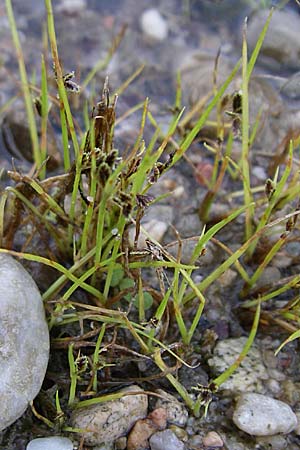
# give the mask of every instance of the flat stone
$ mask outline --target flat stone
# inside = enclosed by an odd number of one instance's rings
[[[52,437],[38,438],[31,441],[30,441],[26,448],[26,450],[73,450],[73,444],[71,440],[67,438],[58,436],[50,436]]]
[[[151,450],[184,450],[184,446],[183,442],[179,440],[175,434],[170,430],[169,429],[164,431],[158,432],[152,435],[149,441]]]
[[[247,393],[241,395],[237,403],[233,416],[233,421],[238,428],[251,435],[260,436],[270,436],[278,434],[286,434],[294,430],[297,426],[297,417],[289,406],[283,402],[264,395],[253,393]]]
[[[250,392],[254,389],[260,392],[264,392],[264,387],[262,381],[269,379],[268,373],[264,364],[261,352],[255,343],[251,347],[241,364],[229,378],[220,387],[221,390],[227,390],[235,393]],[[208,360],[208,363],[215,373],[218,375],[224,372],[239,356],[247,340],[246,336],[238,338],[232,338],[219,341],[215,347],[213,357]]]
[[[18,261],[6,254],[0,254],[0,363],[1,367],[0,380],[1,413],[0,418],[0,431],[6,428],[21,416],[40,390],[46,371],[49,355],[49,333],[46,321],[42,299],[39,291],[33,279]]]
[[[138,419],[147,417],[148,400],[147,395],[143,394],[143,390],[138,386],[134,385],[119,391],[124,393],[124,396],[119,399],[97,404],[87,407],[78,409],[74,411],[71,417],[71,423],[74,428],[86,429],[87,431],[83,433],[85,445],[94,446],[108,442],[112,442],[124,435],[126,435]],[[126,395],[127,391],[129,393],[136,392],[136,394]]]

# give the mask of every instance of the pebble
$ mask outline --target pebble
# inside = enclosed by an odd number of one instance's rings
[[[296,411],[295,413],[297,417],[298,423],[295,429],[294,428],[294,433],[299,436],[300,436],[300,410]]]
[[[238,428],[251,435],[260,436],[267,436],[279,434],[286,434],[292,431],[296,428],[298,422],[296,416],[290,407],[285,403],[267,396],[255,393],[247,393],[241,395],[237,403],[233,416],[233,421]]]
[[[204,447],[208,447],[221,448],[223,447],[223,441],[219,435],[219,434],[214,431],[210,431],[203,439],[203,443]]]
[[[154,432],[158,430],[151,420],[147,419],[139,419],[134,425],[128,437],[127,444],[127,450],[139,450],[142,448],[148,448],[148,440]]]
[[[162,41],[167,38],[168,32],[168,26],[166,20],[162,16],[158,10],[154,8],[144,10],[140,18],[140,25],[143,32],[145,36],[153,40],[158,41]]]
[[[129,434],[127,444],[127,450],[140,450],[148,447],[148,440],[152,434],[153,434],[157,431],[166,429],[167,411],[163,408],[157,408],[149,414],[147,418],[138,420],[134,425]]]
[[[275,283],[281,279],[281,273],[280,271],[277,267],[271,266],[265,268],[262,274],[255,285],[256,289],[267,286],[272,286],[274,282]]]
[[[197,244],[198,238],[194,239],[194,238],[191,239],[187,238],[182,240],[181,255],[181,262],[185,264],[189,264],[191,260],[191,257],[195,248]],[[209,241],[204,249],[203,255],[202,253],[196,261],[205,267],[213,263],[215,259],[215,254],[214,247]],[[179,245],[178,246],[178,242],[175,242],[174,245],[167,247],[167,251],[174,257],[177,258]],[[194,280],[196,283],[195,279]]]
[[[220,275],[217,281],[221,289],[225,289],[227,287],[234,286],[234,283],[237,277],[237,273],[236,271],[229,268],[224,273]]]
[[[183,428],[186,424],[188,419],[188,412],[183,403],[179,402],[175,397],[168,393],[160,389],[156,389],[156,393],[163,396],[165,398],[158,398],[157,403],[156,401],[155,407],[158,408],[163,407],[167,412],[167,420],[169,424],[173,424]]]
[[[259,60],[272,67],[276,64],[276,67],[285,65],[295,69],[300,67],[299,55],[300,53],[299,26],[299,17],[290,10],[282,10],[275,10],[274,12],[260,52]],[[269,14],[269,11],[265,10],[259,10],[250,21],[248,26],[247,37],[248,43],[250,48],[253,49],[261,32]]]
[[[150,439],[150,446],[151,450],[184,450],[185,446],[184,445],[170,429],[164,431],[158,432],[152,435]]]
[[[294,99],[299,99],[300,97],[300,72],[298,72],[292,76],[286,80],[286,81],[281,88],[281,93],[282,93],[289,98]]]
[[[147,211],[142,221],[142,226],[147,233],[156,241],[161,242],[165,234],[173,220],[174,216],[174,211],[172,207],[168,205],[158,205],[158,204],[150,207]],[[146,241],[147,237],[141,229],[138,241],[138,248],[142,249],[146,247]],[[129,231],[129,241],[132,246],[134,242],[135,232],[135,227],[131,227]]]
[[[120,437],[120,438],[116,440],[114,444],[115,450],[126,450],[127,444],[127,439],[124,435],[124,437]]]
[[[170,425],[169,428],[177,437],[180,440],[184,442],[186,442],[188,439],[188,434],[186,430],[186,429],[180,427],[176,425]]]
[[[86,0],[64,0],[58,5],[57,10],[57,12],[63,13],[68,15],[72,15],[72,16],[83,12],[83,11],[87,9],[87,5]]]
[[[192,213],[188,214],[186,213],[181,215],[177,223],[176,222],[176,227],[179,231],[182,237],[187,237],[196,236],[200,235],[202,230],[203,226],[200,221],[199,216],[199,215],[195,213],[191,214]]]
[[[156,242],[161,242],[164,235],[169,227],[169,224],[160,220],[154,219],[142,224],[145,231],[150,235],[152,239],[158,241]],[[146,242],[147,237],[141,229],[138,240],[138,246],[137,244],[138,249],[143,249],[147,247]],[[129,231],[129,239],[131,244],[133,245],[135,236],[135,228],[131,228]]]
[[[0,431],[6,428],[21,416],[40,390],[47,367],[49,355],[49,334],[42,299],[38,289],[33,279],[17,260],[6,254],[0,254],[0,361],[1,365],[0,380],[1,413],[0,418]]]
[[[71,440],[67,438],[63,437],[55,436],[51,436],[53,437],[38,438],[31,441],[29,443],[26,448],[26,450],[73,450],[73,444]]]
[[[83,433],[85,440],[85,444],[91,446],[95,446],[102,443],[111,442],[128,433],[136,421],[147,416],[148,400],[147,395],[143,394],[144,391],[137,385],[133,385],[120,391],[121,392],[141,392],[134,395],[125,395],[119,399],[97,404],[88,407],[76,409],[71,416],[71,423],[74,428],[88,429],[89,431]]]
[[[268,176],[265,169],[263,167],[259,166],[254,166],[252,170],[251,171],[252,176],[256,177],[259,180],[265,182],[267,180]]]
[[[114,443],[110,442],[106,443],[100,445],[94,446],[91,448],[94,450],[116,450],[117,447],[114,446]],[[126,444],[124,448],[125,450],[126,448]]]
[[[288,444],[287,441],[285,437],[280,435],[276,435],[274,436],[268,436],[258,437],[256,440],[257,444],[261,446],[263,448],[269,448],[273,450],[283,450],[288,448]]]

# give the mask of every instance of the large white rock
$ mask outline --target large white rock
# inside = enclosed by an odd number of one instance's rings
[[[253,393],[247,393],[240,396],[233,415],[233,420],[236,426],[243,431],[251,435],[258,436],[267,436],[279,434],[286,434],[294,430],[297,425],[297,417],[289,406],[283,402],[264,395]]]
[[[7,427],[21,416],[40,390],[46,370],[49,356],[49,334],[44,312],[42,298],[34,281],[21,264],[9,255],[0,253],[0,379],[0,396],[1,400],[0,431]]]

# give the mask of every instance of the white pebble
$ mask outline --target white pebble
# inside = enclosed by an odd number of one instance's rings
[[[143,12],[140,18],[140,25],[142,30],[145,35],[151,39],[159,41],[163,41],[167,37],[168,33],[168,27],[167,23],[158,10],[153,8],[154,9],[148,9]]]
[[[267,436],[279,434],[286,434],[294,430],[297,425],[297,417],[289,406],[283,402],[264,395],[253,393],[247,393],[240,396],[233,415],[233,420],[236,426],[243,431],[251,435],[260,436]]]
[[[268,177],[266,172],[265,169],[260,166],[254,166],[251,172],[253,176],[255,176],[258,180],[262,181],[266,181]]]
[[[29,443],[26,448],[26,450],[73,450],[73,444],[70,439],[64,437],[54,436],[52,437],[38,438],[31,441]]]

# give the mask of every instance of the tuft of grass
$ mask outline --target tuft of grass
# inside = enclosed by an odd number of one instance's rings
[[[6,188],[0,199],[0,230],[1,250],[23,259],[48,266],[57,271],[57,279],[46,287],[43,296],[50,330],[57,329],[52,341],[52,350],[65,349],[70,379],[66,405],[56,396],[55,403],[60,427],[64,426],[63,408],[78,408],[119,398],[121,394],[101,395],[100,374],[108,374],[120,360],[111,358],[108,349],[151,363],[171,384],[196,416],[204,409],[205,415],[214,392],[236,369],[246,356],[257,332],[262,304],[297,285],[300,277],[294,277],[279,288],[258,297],[245,300],[243,307],[255,308],[253,324],[246,345],[235,363],[207,386],[196,386],[196,400],[178,380],[173,372],[183,365],[190,367],[185,361],[206,305],[205,291],[228,269],[234,264],[245,285],[242,295],[249,296],[270,261],[275,258],[295,226],[298,209],[274,218],[279,205],[290,205],[298,195],[296,175],[289,181],[292,172],[293,144],[289,146],[289,158],[281,177],[278,171],[270,183],[272,194],[260,201],[256,200],[250,181],[249,149],[255,140],[259,117],[251,131],[249,123],[249,83],[272,13],[269,17],[249,60],[245,28],[243,33],[242,56],[223,85],[214,91],[209,103],[201,102],[202,112],[190,130],[186,131],[183,125],[194,116],[182,108],[181,77],[178,73],[174,113],[167,132],[163,134],[155,118],[148,110],[149,99],[127,111],[122,118],[116,119],[116,99],[143,70],[139,67],[111,96],[107,78],[101,96],[89,117],[87,106],[83,107],[83,114],[87,127],[83,136],[77,134],[74,115],[69,102],[70,88],[79,91],[72,74],[64,74],[59,55],[51,0],[45,0],[48,32],[57,87],[58,103],[61,129],[63,164],[58,175],[49,176],[47,169],[47,133],[50,98],[49,69],[42,57],[40,98],[41,114],[41,139],[39,143],[30,91],[10,0],[5,1],[18,57],[20,74],[32,138],[35,170],[26,176],[14,170],[7,173],[15,184]],[[189,263],[184,265],[181,260],[180,239],[178,234],[179,252],[175,258],[142,227],[142,220],[145,213],[157,199],[152,198],[151,188],[170,168],[179,163],[206,124],[214,107],[218,112],[217,128],[219,136],[228,136],[224,154],[221,145],[206,143],[206,148],[214,157],[213,174],[207,185],[208,191],[200,208],[200,216],[207,224],[197,238]],[[233,208],[214,224],[210,224],[210,213],[227,175],[240,180],[243,186],[243,204]],[[127,153],[114,147],[114,131],[119,122],[141,109],[141,120],[136,139]],[[206,246],[215,241],[229,256],[199,283],[193,281]],[[225,94],[241,68],[242,72],[241,112],[233,112],[233,123],[223,123],[221,117]],[[216,239],[216,234],[232,224],[240,215],[245,215],[245,241],[233,252]],[[246,257],[252,259],[259,242],[273,227],[285,223],[285,232],[268,250],[251,276]],[[238,164],[230,157],[237,124],[241,126],[241,160]],[[99,68],[103,68],[119,44],[120,34],[105,59],[85,78],[84,85],[90,82]],[[282,314],[285,319],[296,319],[296,300]],[[144,129],[149,123],[156,128],[148,145],[144,140]],[[157,286],[148,286],[145,271],[151,271],[157,275]],[[136,246],[141,232],[147,237],[147,247],[141,250]],[[265,208],[255,227],[254,220],[263,203]],[[90,399],[81,401],[77,392],[81,390]],[[22,248],[16,248],[16,236],[22,237]],[[48,425],[54,427],[53,422],[35,412]],[[133,243],[128,239],[131,226],[135,234]],[[94,351],[89,351],[89,339],[93,339]],[[35,234],[45,246],[36,245]],[[175,362],[175,367],[168,367],[168,358]],[[300,337],[296,331],[289,340]],[[192,317],[186,312],[192,307]],[[294,146],[299,146],[299,137]]]

